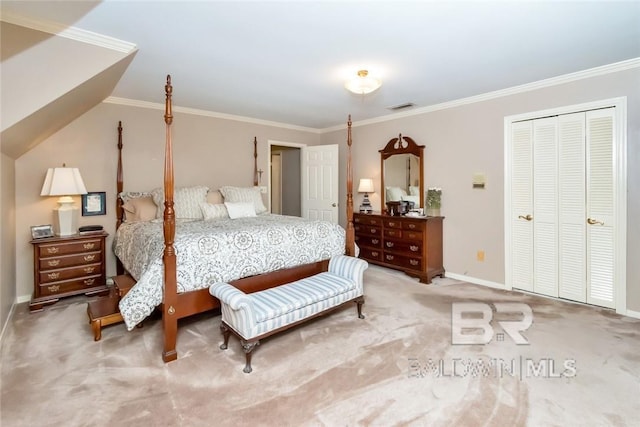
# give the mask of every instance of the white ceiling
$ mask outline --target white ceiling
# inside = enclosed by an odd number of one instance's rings
[[[614,2],[502,2],[298,1],[294,2],[142,1],[105,1],[97,3],[71,1],[2,1],[2,10],[40,20],[57,22],[136,44],[140,50],[111,95],[119,98],[163,103],[165,74],[173,75],[174,105],[322,130],[344,124],[349,113],[357,121],[393,114],[387,107],[412,101],[419,108],[490,92],[634,58],[640,57],[640,1]],[[378,74],[384,83],[378,91],[363,97],[344,90],[344,81],[362,67]]]

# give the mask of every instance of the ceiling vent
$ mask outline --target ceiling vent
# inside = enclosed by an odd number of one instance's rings
[[[388,107],[386,108],[393,111],[397,111],[413,107],[415,106],[415,104],[410,102],[405,102],[407,103],[404,103]]]

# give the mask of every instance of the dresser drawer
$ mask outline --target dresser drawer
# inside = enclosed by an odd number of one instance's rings
[[[360,236],[356,235],[355,238],[356,243],[361,247],[367,246],[369,247],[380,248],[381,246],[382,240],[380,237],[376,236]]]
[[[379,227],[368,225],[355,225],[354,227],[355,233],[360,235],[361,236],[374,236],[381,237],[382,233],[381,232],[381,228]]]
[[[384,231],[384,237],[387,238],[402,238],[403,236],[403,232],[401,229],[389,228],[385,228]]]
[[[100,262],[102,261],[102,252],[90,252],[88,253],[70,255],[39,259],[39,267],[42,271],[67,267]]]
[[[101,263],[96,264],[89,264],[81,266],[72,267],[54,270],[42,271],[39,273],[40,283],[45,283],[89,276],[101,273]]]
[[[383,255],[383,262],[410,269],[417,270],[422,270],[422,258],[419,256],[414,257],[406,256],[399,255],[385,251]]]
[[[413,231],[420,231],[424,230],[425,226],[425,221],[415,220],[404,220],[402,225],[403,229]]]
[[[359,257],[365,259],[378,261],[382,261],[382,255],[383,253],[381,249],[376,249],[364,247],[361,247]]]
[[[55,257],[62,255],[81,253],[85,253],[89,251],[102,251],[102,239],[91,239],[89,240],[66,242],[62,242],[46,244],[42,244],[38,246],[38,258]]]
[[[378,217],[369,216],[365,215],[354,215],[354,224],[371,225],[377,226],[378,227],[382,226],[382,220]]]
[[[385,240],[383,245],[385,252],[405,253],[410,256],[418,257],[422,257],[422,242],[420,241],[394,240],[390,240]]]
[[[60,294],[68,292],[72,292],[85,289],[104,285],[104,279],[101,274],[90,277],[85,277],[71,280],[42,284],[39,285],[39,294],[42,296],[47,296]]]
[[[385,228],[401,229],[403,220],[392,217],[388,218],[384,218],[384,224]]]

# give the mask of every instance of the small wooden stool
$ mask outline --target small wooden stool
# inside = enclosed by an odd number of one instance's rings
[[[135,280],[130,275],[121,275],[113,277],[114,283],[114,287],[109,296],[103,297],[88,303],[87,312],[90,324],[94,333],[94,341],[99,341],[101,338],[101,328],[116,323],[124,322],[119,310],[118,304],[120,300],[131,288],[135,284]]]

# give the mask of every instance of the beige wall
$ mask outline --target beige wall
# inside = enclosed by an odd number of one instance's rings
[[[640,313],[640,235],[640,159],[640,69],[637,68],[547,88],[385,122],[355,127],[353,133],[354,183],[365,177],[374,178],[377,192],[369,197],[375,209],[380,209],[380,160],[378,150],[399,133],[411,137],[419,144],[425,145],[425,186],[443,187],[442,215],[446,217],[444,224],[444,264],[446,271],[497,284],[504,284],[504,121],[505,116],[623,96],[627,96],[628,170],[627,228],[627,308]],[[472,189],[472,175],[479,172],[486,173],[487,183],[485,190]],[[343,143],[345,138],[343,130],[323,135],[323,143]],[[485,250],[485,262],[476,261],[477,250]],[[362,195],[354,194],[354,203],[356,207],[361,203]],[[341,159],[347,150],[341,145]],[[344,175],[340,187],[344,191]]]
[[[14,160],[4,154],[0,154],[0,330],[3,331],[9,314],[16,297],[16,276],[15,235],[14,231],[15,227],[15,201]]]
[[[102,224],[110,234],[107,242],[110,249],[115,226],[115,204],[117,153],[117,124],[120,119],[123,123],[123,163],[125,190],[142,191],[162,186],[163,176],[165,129],[163,119],[163,111],[103,103],[88,112],[16,160],[16,208],[17,296],[22,301],[31,296],[33,284],[32,251],[30,244],[30,225],[53,223],[52,209],[56,206],[56,198],[40,197],[40,191],[47,168],[62,165],[79,168],[88,191],[107,191],[107,216],[80,217],[79,225]],[[216,118],[178,113],[174,112],[173,141],[176,186],[203,184],[215,189],[223,185],[251,186],[253,182],[253,138],[258,136],[258,167],[268,171],[268,139],[314,145],[320,142],[319,134]],[[115,259],[109,249],[107,261],[107,275],[115,275]],[[266,185],[266,175],[262,176],[262,185]],[[80,197],[76,197],[76,203],[80,207]]]

